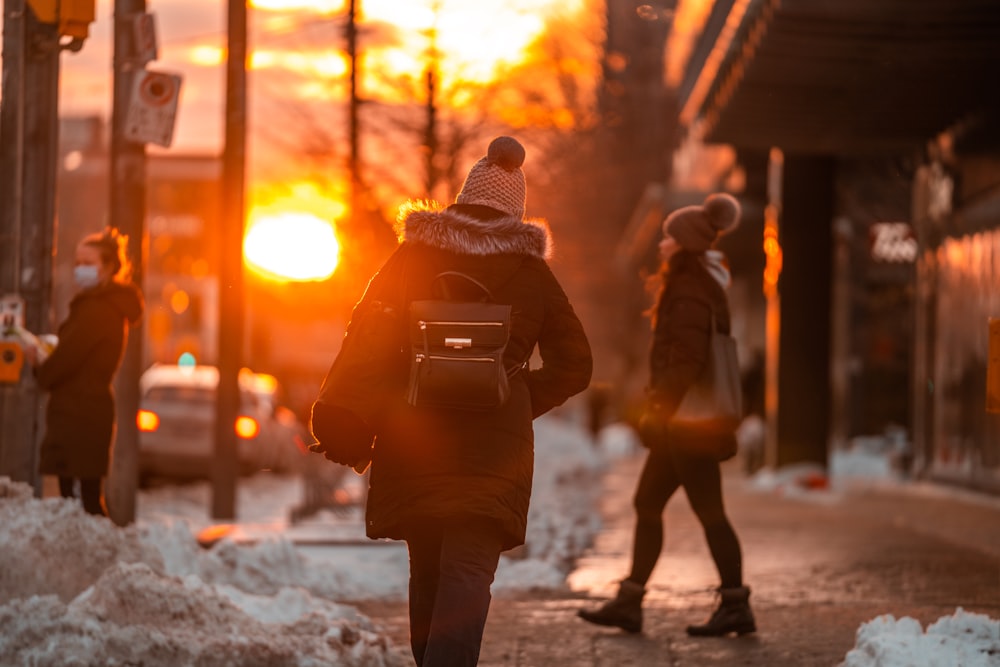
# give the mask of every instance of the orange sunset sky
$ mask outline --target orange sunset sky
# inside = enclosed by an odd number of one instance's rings
[[[360,27],[359,48],[363,49],[362,74],[378,72],[390,76],[422,76],[431,28],[436,29],[438,48],[442,55],[442,88],[462,79],[482,83],[492,80],[500,69],[531,57],[526,49],[554,24],[564,32],[567,25],[590,31],[603,29],[604,0],[357,0]],[[276,99],[335,104],[346,99],[348,64],[343,53],[346,0],[250,0],[249,23],[252,74],[250,80],[251,132],[268,122],[266,99]],[[147,11],[155,15],[160,48],[159,59],[146,67],[183,75],[183,85],[172,150],[217,152],[221,147],[223,118],[226,0],[147,0]],[[82,52],[62,56],[60,112],[64,115],[94,114],[107,117],[110,107],[113,0],[96,0],[96,20]],[[706,0],[680,1],[673,18],[674,34],[668,66],[675,68],[684,60],[691,36],[711,4]],[[391,97],[370,74],[361,80],[362,95]],[[581,68],[595,68],[594,53],[581,53]],[[668,72],[668,81],[676,84],[678,72]],[[582,74],[596,78],[596,68]]]
[[[249,0],[248,22],[250,61],[248,85],[249,230],[257,220],[307,214],[327,222],[344,215],[344,178],[330,178],[331,169],[346,154],[349,63],[344,52],[347,0]],[[592,96],[600,74],[606,9],[605,0],[358,0],[360,97],[389,106],[411,106],[423,104],[423,80],[431,44],[439,50],[439,92],[458,110],[474,105],[477,88],[496,81],[507,82],[512,67],[552,55],[538,50],[538,43],[547,36],[559,40],[560,71],[574,75],[580,93]],[[222,150],[225,89],[226,0],[147,0],[147,10],[155,17],[160,56],[146,68],[181,75],[183,80],[172,145],[166,149],[149,144],[149,153],[217,154]],[[111,116],[113,0],[96,0],[96,18],[82,52],[62,54],[59,103],[61,116]],[[671,17],[673,33],[667,82],[674,85],[692,36],[712,3],[707,0],[683,0]],[[362,138],[364,159],[375,162],[388,153],[394,162],[420,161],[419,153],[384,135],[384,128],[369,128]],[[542,107],[541,116],[524,115],[520,123],[543,122],[565,127],[557,109]],[[317,156],[323,177],[307,176],[308,161]],[[402,191],[411,191],[418,182],[402,184]]]
[[[358,0],[360,24],[359,47],[365,50],[361,71],[380,72],[392,76],[421,75],[431,27],[437,27],[438,47],[444,56],[444,84],[458,76],[483,83],[492,79],[498,67],[524,59],[524,48],[546,30],[546,21],[555,14],[571,16],[592,2],[585,0]],[[252,74],[249,82],[252,130],[268,119],[260,117],[263,98],[295,99],[308,103],[340,103],[346,98],[348,64],[343,53],[345,0],[251,0],[249,22]],[[183,85],[172,150],[216,152],[221,146],[223,113],[226,3],[222,0],[149,0],[147,10],[155,15],[160,49],[159,59],[146,67],[183,75]],[[113,0],[97,0],[97,17],[83,52],[62,56],[61,114],[109,114],[112,22]],[[386,94],[370,76],[361,81],[362,94]]]

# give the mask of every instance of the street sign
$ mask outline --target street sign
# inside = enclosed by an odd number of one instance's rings
[[[143,66],[158,58],[158,45],[154,15],[150,13],[141,13],[135,15],[133,19],[133,35],[135,44],[136,60],[138,65]]]
[[[153,143],[166,147],[171,145],[181,84],[181,75],[147,70],[140,70],[134,77],[124,129],[124,135],[127,140],[142,143]]]

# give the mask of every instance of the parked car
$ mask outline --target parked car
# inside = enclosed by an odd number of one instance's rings
[[[137,415],[139,431],[139,472],[141,481],[156,477],[190,479],[211,477],[215,443],[214,427],[219,374],[217,366],[154,364],[140,377],[140,409]],[[239,373],[240,406],[236,424],[238,465],[240,474],[250,474],[263,469],[289,471],[301,468],[300,460],[305,458],[306,429],[291,411],[278,403],[279,385],[273,376],[244,369]]]

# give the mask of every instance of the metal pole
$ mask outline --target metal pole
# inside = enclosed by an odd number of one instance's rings
[[[780,447],[778,430],[780,353],[781,323],[781,299],[778,287],[782,263],[782,251],[779,241],[782,204],[782,187],[784,156],[780,150],[772,149],[769,153],[767,179],[768,204],[765,210],[765,253],[767,257],[764,285],[766,302],[765,337],[765,418],[766,430],[764,465],[774,471],[778,464]]]
[[[19,242],[23,217],[22,209],[24,174],[23,160],[24,150],[24,136],[26,13],[26,4],[24,0],[4,0],[2,97],[3,103],[0,108],[0,199],[7,204],[0,208],[0,288],[5,293],[18,291],[20,272]]]
[[[242,365],[244,342],[243,254],[245,178],[246,108],[247,9],[245,0],[228,0],[228,46],[225,139],[223,162],[223,222],[221,235],[219,349],[219,382],[217,398],[215,434],[215,453],[212,480],[212,517],[219,519],[233,519],[236,515],[237,442],[234,427],[240,405],[239,372]]]
[[[23,0],[5,0],[3,39],[3,107],[0,116],[0,169],[2,173],[0,189],[5,204],[0,210],[0,294],[17,294],[25,301],[25,327],[38,334],[51,331],[52,252],[55,227],[56,160],[58,145],[59,35],[57,25],[40,23]],[[37,447],[41,430],[40,394],[31,374],[23,372],[21,382],[4,386],[0,394],[0,474],[35,485],[36,493],[41,491],[37,469]]]
[[[133,264],[133,280],[141,287],[144,270],[144,239],[146,208],[146,163],[145,144],[130,141],[123,137],[134,75],[140,68],[136,63],[137,51],[132,28],[135,16],[146,12],[146,0],[114,0],[113,92],[109,190],[110,225],[129,237],[129,254]],[[138,431],[135,419],[139,404],[139,380],[142,370],[142,330],[137,326],[130,330],[121,368],[116,379],[116,401],[117,427],[110,473],[106,493],[109,516],[117,525],[126,525],[135,521],[138,478]]]
[[[0,107],[0,201],[5,202],[0,208],[0,295],[19,293],[20,263],[20,241],[23,216],[22,203],[24,175],[24,103],[26,24],[26,9],[24,0],[4,0],[2,96]],[[26,440],[23,403],[27,397],[21,384],[1,384],[0,390],[0,474],[17,480],[26,481],[24,459]]]

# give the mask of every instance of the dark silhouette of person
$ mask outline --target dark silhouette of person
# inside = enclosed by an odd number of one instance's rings
[[[140,291],[130,280],[130,265],[126,255],[127,237],[110,228],[83,238],[76,248],[74,280],[78,289],[70,304],[69,315],[58,327],[58,345],[44,361],[39,362],[36,349],[26,350],[26,356],[33,365],[39,386],[49,393],[39,467],[40,473],[57,476],[61,495],[68,498],[75,497],[77,484],[83,506],[88,513],[107,516],[103,498],[103,478],[107,475],[115,429],[115,403],[112,383],[122,359],[130,324],[138,321],[145,309]]]
[[[722,253],[711,249],[718,237],[738,225],[740,210],[737,200],[726,194],[709,195],[703,205],[681,208],[665,218],[659,250],[663,261],[661,287],[653,315],[653,337],[650,353],[650,380],[647,403],[639,425],[641,442],[649,449],[634,497],[636,516],[631,572],[620,584],[616,597],[596,609],[581,609],[578,616],[589,622],[639,633],[642,628],[642,602],[648,581],[659,558],[664,540],[663,511],[674,493],[682,486],[703,529],[722,584],[718,590],[722,601],[706,623],[686,627],[689,635],[716,636],[754,632],[757,626],[749,605],[749,588],[743,584],[741,545],[723,507],[720,461],[736,454],[735,432],[705,434],[672,428],[669,422],[689,387],[696,381],[708,359],[713,325],[726,334],[731,327],[727,291],[731,276]]]

